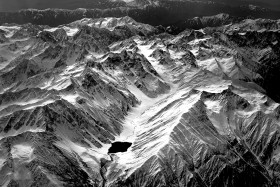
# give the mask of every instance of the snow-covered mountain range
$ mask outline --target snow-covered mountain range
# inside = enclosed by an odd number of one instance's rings
[[[279,64],[280,56],[279,30],[280,20],[256,19],[232,20],[224,14],[202,20],[214,20],[212,27],[197,30],[187,29],[177,35],[171,35],[158,28],[137,22],[129,17],[115,18],[111,17],[94,19],[87,18],[55,27],[26,24],[3,24],[0,28],[0,186],[43,186],[143,187],[228,186],[280,186],[279,164],[280,126],[280,92],[277,86],[280,74]],[[133,144],[125,152],[107,153],[113,142],[128,142]],[[197,23],[207,27],[201,19],[196,18]],[[217,22],[218,18],[231,21]]]
[[[85,18],[90,18],[121,17],[129,16],[138,22],[149,24],[153,26],[162,26],[166,27],[170,26],[177,27],[181,33],[185,28],[183,23],[187,20],[196,17],[211,16],[222,13],[229,14],[233,19],[246,18],[251,18],[279,19],[280,11],[280,7],[275,9],[269,9],[249,3],[243,0],[237,0],[233,1],[225,0],[203,1],[193,0],[129,0],[124,2],[123,0],[84,0],[82,2],[75,0],[50,0],[39,4],[35,3],[30,3],[30,6],[33,5],[35,6],[28,9],[24,6],[16,10],[3,9],[5,3],[0,4],[0,24],[7,23],[25,24],[30,23],[34,24],[47,25],[54,27],[61,25],[70,23]],[[20,1],[18,0],[11,0],[10,4],[14,1]],[[70,2],[68,3],[61,3],[64,1]],[[23,3],[16,3],[17,6]]]

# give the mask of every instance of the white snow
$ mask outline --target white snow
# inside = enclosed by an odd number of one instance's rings
[[[140,106],[137,107],[132,109],[126,117],[122,124],[124,128],[123,132],[122,133],[118,138],[117,136],[117,141],[131,141],[135,140],[134,132],[137,125],[141,124],[141,123],[144,119],[142,118],[142,114],[149,108],[155,104],[157,102],[164,96],[162,96],[159,98],[153,99],[148,97],[142,92],[134,85],[129,85],[128,88],[129,91],[136,96],[139,101],[141,101],[141,102]]]
[[[153,53],[154,49],[150,49],[150,46],[151,48],[152,44],[147,45],[143,45],[144,42],[142,41],[138,38],[137,37],[134,41],[138,44],[138,48],[140,49],[140,53],[144,55],[146,59],[150,62],[155,70],[162,76],[164,76],[165,68],[164,66],[160,65],[159,64],[158,60],[157,60],[154,58],[149,56]]]
[[[60,28],[51,28],[49,29],[43,29],[46,31],[50,32],[54,32]]]
[[[66,99],[69,103],[73,104],[76,104],[76,99],[80,96],[77,94],[72,95],[68,94],[70,95],[61,95],[61,96],[65,101]]]
[[[6,33],[5,37],[8,38],[12,37],[15,33],[17,31],[21,29],[21,27],[17,26],[0,26],[0,29],[5,31]]]
[[[32,148],[32,146],[25,144],[27,145],[23,144],[17,144],[19,145],[14,145],[11,150],[11,152],[13,159],[30,159],[33,153],[34,148]]]
[[[238,33],[239,35],[244,36],[247,34],[245,33]]]
[[[85,19],[80,23],[86,24],[91,27],[104,28],[108,29],[108,30],[112,31],[116,28],[115,27],[124,25],[129,24],[133,24],[130,19],[121,18],[107,17],[106,18],[92,19],[94,20],[89,19]]]
[[[114,19],[112,18],[103,18],[105,19],[101,19],[98,21],[97,22],[88,24],[88,26],[92,26],[91,27],[93,26],[101,28],[107,28],[109,23]],[[111,29],[113,28],[108,27]]]
[[[87,148],[77,143],[73,143],[73,142],[66,138],[62,141],[60,141],[56,143],[56,145],[68,151],[69,152],[74,152],[78,154],[82,159],[82,160],[90,166],[93,170],[96,169],[97,171],[99,170],[100,160],[102,158],[110,159],[109,155],[107,154],[108,150],[111,145],[109,144],[103,144],[103,147],[101,148]]]
[[[70,85],[71,85],[72,82],[71,81],[69,78],[65,78],[63,77],[57,80],[53,80],[53,81],[47,83],[43,88],[50,90],[54,89],[57,90],[62,90],[66,88]]]
[[[109,70],[105,73],[96,69],[92,68],[92,71],[96,72],[105,83],[122,83],[126,85],[128,90],[142,103],[130,110],[128,114],[122,122],[123,129],[121,134],[115,137],[117,141],[133,142],[133,146],[125,153],[107,154],[110,144],[104,144],[97,140],[104,147],[98,148],[93,146],[89,148],[81,143],[73,142],[74,139],[85,140],[79,135],[78,137],[75,130],[66,127],[64,123],[57,127],[57,132],[62,140],[55,144],[61,148],[66,150],[71,153],[75,152],[90,167],[98,172],[101,158],[111,159],[111,155],[119,171],[133,168],[130,172],[140,166],[152,156],[157,155],[167,145],[172,145],[174,141],[171,136],[181,134],[180,125],[186,125],[184,116],[200,101],[202,100],[201,96],[203,92],[216,93],[222,93],[224,90],[231,89],[233,93],[240,96],[249,102],[252,108],[245,111],[236,112],[238,115],[247,117],[258,111],[262,111],[267,114],[271,114],[279,105],[257,91],[235,84],[230,80],[225,80],[221,78],[220,73],[225,73],[229,75],[233,72],[235,65],[234,58],[217,58],[211,57],[205,60],[197,60],[198,68],[191,68],[181,63],[181,57],[187,53],[185,51],[169,50],[160,42],[156,45],[154,49],[150,49],[153,43],[148,44],[140,38],[133,38],[139,48],[138,53],[143,54],[159,74],[162,80],[170,85],[171,89],[169,93],[161,95],[156,98],[150,98],[138,89],[135,85],[124,79],[124,73],[120,70]],[[51,90],[51,89],[62,90],[71,84],[75,76],[79,82],[85,67],[85,62],[76,63],[75,56],[68,61],[68,66],[57,74],[40,85],[42,89]],[[230,132],[229,127],[228,116],[224,115],[224,103],[221,101],[202,98],[206,108],[207,116],[221,135],[226,135]],[[22,143],[12,146],[11,154],[14,159],[18,160],[29,161],[33,156],[34,148],[27,144]],[[56,101],[55,99],[34,99],[18,102],[17,105],[26,106],[25,110],[47,105]],[[170,53],[170,61],[174,63],[174,67],[170,66],[161,65],[158,60],[150,56],[156,49],[161,49]],[[92,19],[83,19],[82,22],[91,26],[107,27],[111,28],[112,18],[106,18],[91,24]],[[80,92],[66,93],[60,93],[58,99],[63,99],[76,106],[76,99],[84,92]],[[9,136],[28,131],[35,132],[42,132],[44,127],[39,128],[34,126],[33,128],[24,126],[18,131],[11,130],[7,136]],[[100,54],[90,53],[87,57],[88,60],[93,60],[97,62],[103,62],[109,56],[106,54]],[[188,43],[192,48],[191,53],[198,54],[198,44],[209,39],[208,37],[203,39],[196,39]],[[112,101],[100,101],[96,98],[93,100],[88,100],[89,106],[94,105],[101,106],[110,105]],[[68,36],[74,36],[80,29],[74,28],[64,26]],[[154,89],[158,86],[156,81],[152,82],[146,81],[149,82],[148,88]],[[17,28],[5,28],[10,36]],[[6,160],[0,156],[0,170]],[[111,45],[111,50],[121,43],[118,42]],[[52,33],[59,28],[45,29]],[[175,37],[171,42],[177,42],[181,37]],[[114,52],[120,52],[128,46],[124,46]],[[130,93],[127,91],[122,91],[126,94]],[[18,172],[15,176],[19,178]],[[32,57],[36,60],[36,56]]]
[[[195,39],[189,42],[188,44],[192,45],[196,45],[204,41],[206,41],[210,39],[210,37],[207,38]]]
[[[66,32],[68,36],[73,37],[74,35],[78,33],[79,29],[77,28],[72,28],[65,26],[63,27],[62,27]]]
[[[47,100],[43,102],[39,102],[33,105],[29,106],[26,108],[24,109],[27,110],[28,110],[42,106],[44,106],[55,102],[55,100],[50,100],[52,99],[48,100]]]
[[[0,171],[4,165],[6,161],[6,159],[2,158],[0,158]]]
[[[179,76],[172,72],[172,69],[164,69],[152,58],[148,56],[154,51],[149,49],[151,45],[142,45],[143,42],[139,40],[135,40],[138,44],[141,53],[150,61],[157,71],[161,70],[167,74],[171,75],[164,75],[162,78],[171,79],[167,81],[171,84],[171,91],[168,93],[155,98],[149,98],[133,85],[128,86],[128,89],[141,101],[140,105],[129,112],[122,124],[124,129],[120,136],[116,137],[116,141],[127,141],[137,144],[138,150],[132,152],[130,148],[126,153],[115,153],[114,160],[118,163],[118,167],[130,168],[136,168],[148,158],[156,153],[169,142],[170,133],[171,133],[180,120],[182,115],[192,107],[200,98],[200,93],[192,95],[184,100],[180,101],[180,99],[191,89],[180,89],[178,85],[172,83],[172,76]],[[179,58],[183,53],[176,54],[174,51],[172,54],[174,58]],[[159,114],[153,119],[151,118],[157,114]],[[168,119],[169,123],[163,123]]]

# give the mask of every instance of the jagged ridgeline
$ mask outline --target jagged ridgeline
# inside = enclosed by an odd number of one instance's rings
[[[211,2],[207,1],[169,0],[131,0],[124,2],[120,0],[114,0],[110,1],[106,0],[97,0],[88,2],[79,6],[85,7],[73,10],[57,9],[38,10],[34,9],[23,10],[16,12],[0,12],[0,24],[7,23],[11,23],[24,24],[29,23],[41,25],[47,25],[55,27],[59,25],[66,24],[85,18],[120,17],[129,16],[139,22],[157,26],[161,25],[165,27],[171,26],[174,33],[177,34],[187,28],[201,29],[205,26],[217,26],[221,21],[220,19],[208,20],[208,18],[200,20],[199,18],[191,19],[195,17],[210,16],[218,14],[222,12],[230,15],[233,17],[222,21],[229,23],[232,21],[240,21],[239,17],[250,17],[259,18],[278,19],[280,14],[279,11],[267,9],[250,5],[249,6],[239,5],[235,2],[229,3],[217,0]],[[73,4],[73,8],[70,3],[68,9],[72,9],[79,5]]]
[[[0,27],[0,186],[48,187],[52,186],[127,187],[181,187],[192,186],[230,187],[255,186],[280,186],[279,168],[280,122],[280,92],[277,86],[279,79],[280,42],[279,21],[261,19],[224,22],[229,16],[222,14],[202,19],[215,20],[219,26],[197,30],[187,29],[177,35],[170,35],[155,27],[137,22],[130,17],[93,19],[87,18],[54,27],[31,24],[5,24]],[[127,144],[119,150],[116,146],[119,144]],[[201,21],[202,27],[209,23]]]

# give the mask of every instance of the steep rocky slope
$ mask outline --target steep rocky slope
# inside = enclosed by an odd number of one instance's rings
[[[279,165],[279,114],[280,110],[279,101],[280,94],[277,89],[279,52],[279,21],[259,19],[255,20],[248,19],[240,22],[219,27],[196,30],[188,29],[175,36],[162,32],[151,26],[137,22],[129,17],[117,18],[108,17],[100,19],[84,19],[56,27],[8,24],[0,25],[0,186],[88,186],[135,187],[236,186],[280,186]],[[108,153],[113,142],[128,142],[133,143],[126,152]]]

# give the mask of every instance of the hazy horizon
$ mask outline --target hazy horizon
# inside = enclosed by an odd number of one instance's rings
[[[17,11],[23,9],[27,9],[31,8],[38,9],[56,8],[67,9],[88,8],[106,7],[107,3],[106,0],[50,0],[46,1],[38,0],[0,0],[0,12],[8,12]],[[216,2],[220,2],[232,4],[236,5],[243,4],[251,4],[260,6],[274,10],[280,10],[280,2],[277,0],[266,0],[268,1],[260,0],[242,0],[231,2],[233,1],[225,0],[213,0]],[[116,3],[116,6],[121,5],[120,3]]]

